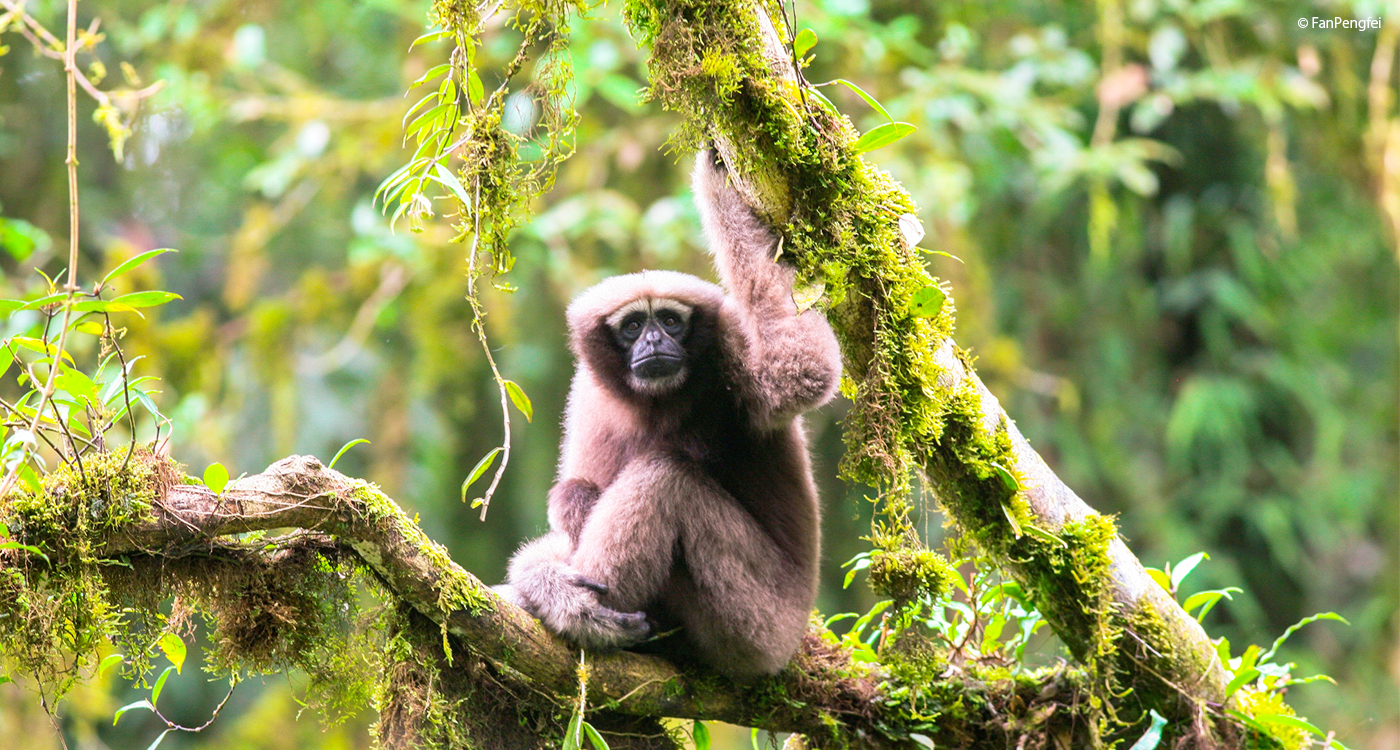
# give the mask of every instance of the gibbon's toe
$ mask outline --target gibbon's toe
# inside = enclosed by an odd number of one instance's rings
[[[596,581],[581,574],[576,574],[573,578],[571,582],[575,585],[592,591],[600,596],[605,596],[610,592],[610,588],[605,584]]]

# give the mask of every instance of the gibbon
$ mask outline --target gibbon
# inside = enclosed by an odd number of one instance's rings
[[[586,648],[631,648],[655,633],[680,628],[669,655],[692,656],[730,676],[748,678],[780,671],[795,652],[808,625],[816,590],[821,518],[800,414],[830,401],[837,387],[842,364],[836,337],[820,312],[798,312],[792,298],[793,270],[774,261],[779,239],[728,183],[727,170],[712,151],[698,155],[692,185],[723,288],[690,275],[652,270],[608,279],[581,294],[567,309],[570,346],[578,362],[567,404],[558,479],[548,495],[549,533],[524,545],[513,557],[500,593],[542,620],[549,629]]]

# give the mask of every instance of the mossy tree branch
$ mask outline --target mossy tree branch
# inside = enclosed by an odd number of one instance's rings
[[[202,485],[172,483],[174,469],[151,456],[133,463],[139,481],[117,481],[97,473],[81,484],[52,474],[42,496],[4,504],[0,516],[17,536],[33,543],[45,538],[46,510],[103,508],[106,513],[86,536],[70,535],[65,543],[50,538],[48,563],[22,550],[0,551],[0,572],[24,575],[71,575],[81,549],[81,566],[127,571],[159,570],[156,600],[181,589],[174,581],[181,569],[199,575],[222,565],[271,567],[308,553],[332,557],[352,555],[378,580],[393,605],[410,608],[430,635],[417,643],[447,670],[470,675],[460,686],[445,678],[440,689],[470,694],[483,674],[482,659],[498,684],[504,678],[530,692],[522,699],[564,713],[576,698],[578,653],[460,567],[394,503],[369,482],[347,478],[311,457],[294,456],[273,464],[265,472],[237,480],[217,496]],[[660,658],[627,652],[588,655],[589,704],[602,714],[601,725],[625,717],[708,719],[806,735],[815,746],[916,747],[910,734],[924,734],[942,747],[1015,746],[1022,735],[1061,739],[1068,746],[1085,746],[1095,729],[1083,710],[1090,702],[1085,673],[1066,666],[1016,678],[988,678],[952,669],[910,693],[877,666],[857,664],[813,629],[793,663],[779,676],[743,686],[699,669],[682,670]],[[258,588],[256,607],[269,613],[293,607],[296,593]],[[416,746],[423,738],[381,726],[381,736],[393,744]],[[139,498],[136,512],[112,515],[112,496]],[[225,586],[219,597],[250,597],[248,586]],[[337,569],[297,568],[295,575],[339,576]],[[659,734],[642,747],[671,747]],[[243,630],[274,634],[277,630],[244,623]],[[260,651],[286,650],[282,645],[258,643]],[[293,531],[279,536],[245,536],[274,530]],[[234,665],[242,655],[230,652],[219,657]],[[456,653],[456,665],[444,658],[444,647]],[[229,634],[213,634],[215,643],[228,643]]]
[[[1153,708],[1169,718],[1179,734],[1203,733],[1207,707],[1219,708],[1225,694],[1225,676],[1206,633],[1150,576],[1118,537],[1111,520],[1094,512],[1046,466],[975,374],[969,357],[952,343],[953,307],[950,297],[936,314],[915,310],[934,284],[915,246],[921,233],[909,230],[916,211],[906,190],[862,159],[855,147],[856,133],[849,119],[830,110],[795,74],[782,17],[774,3],[749,0],[629,0],[626,13],[634,34],[651,48],[651,95],[687,118],[676,145],[688,148],[712,141],[737,176],[736,185],[759,214],[769,219],[784,235],[783,255],[797,265],[802,279],[824,292],[828,315],[843,344],[848,376],[843,389],[855,404],[847,423],[846,476],[891,489],[876,536],[877,545],[900,546],[900,521],[908,509],[907,476],[921,473],[957,526],[1021,583],[1077,659],[1093,673],[1108,714],[1131,725]]]

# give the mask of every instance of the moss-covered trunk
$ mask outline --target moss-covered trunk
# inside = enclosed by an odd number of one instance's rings
[[[1094,677],[1107,714],[1132,724],[1153,708],[1181,727],[1201,727],[1202,706],[1222,700],[1225,679],[1205,633],[1146,572],[1117,536],[1113,521],[1092,511],[1047,468],[974,373],[965,354],[952,343],[953,302],[927,272],[915,244],[920,233],[910,197],[892,178],[859,158],[853,126],[798,81],[778,9],[748,0],[630,0],[625,10],[632,30],[651,50],[651,95],[687,118],[676,145],[683,148],[713,142],[738,177],[738,186],[757,211],[781,229],[782,253],[799,267],[804,297],[820,293],[843,346],[847,369],[843,390],[855,405],[847,424],[846,476],[890,489],[875,542],[899,544],[900,521],[908,512],[908,475],[922,471],[951,519],[1023,585],[1054,629]]]

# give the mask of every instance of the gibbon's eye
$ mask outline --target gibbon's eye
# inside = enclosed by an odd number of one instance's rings
[[[679,317],[672,313],[664,313],[660,318],[663,328],[669,333],[675,333],[680,329],[681,325]]]
[[[640,330],[642,326],[640,322],[636,320],[632,320],[625,323],[622,328],[623,333],[631,335],[635,335]]]

